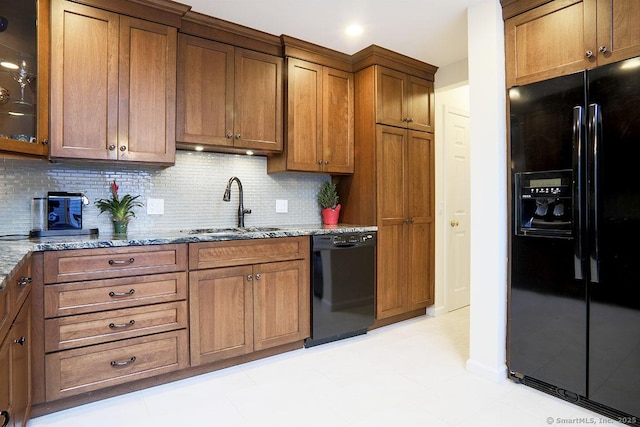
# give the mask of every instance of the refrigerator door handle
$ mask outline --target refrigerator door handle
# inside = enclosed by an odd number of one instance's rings
[[[599,202],[598,198],[599,178],[599,145],[601,141],[601,132],[602,118],[600,105],[594,103],[589,105],[589,135],[592,142],[591,150],[592,158],[588,179],[589,183],[589,220],[591,231],[592,240],[590,258],[590,280],[594,283],[599,283],[600,269],[599,244],[598,238],[599,234],[599,225],[600,221],[599,214]]]
[[[573,107],[573,154],[573,170],[575,182],[573,186],[573,217],[575,226],[574,235],[574,275],[575,279],[580,280],[584,279],[583,267],[584,263],[582,235],[583,229],[583,218],[581,211],[583,204],[583,170],[582,172],[583,158],[582,154],[584,139],[584,113],[582,105]]]

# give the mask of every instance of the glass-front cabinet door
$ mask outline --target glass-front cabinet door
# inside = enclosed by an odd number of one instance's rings
[[[48,138],[47,131],[48,100],[46,96],[48,91],[48,66],[45,60],[49,49],[39,52],[39,38],[45,36],[45,28],[48,23],[48,0],[0,0],[0,153],[20,153],[30,155],[45,156],[48,152]],[[48,42],[40,41],[40,46],[48,46]],[[43,55],[43,61],[38,57]]]

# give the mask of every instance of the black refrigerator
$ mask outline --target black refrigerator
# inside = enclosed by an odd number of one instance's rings
[[[508,320],[508,368],[512,379],[595,411],[625,424],[640,426],[640,57],[569,75],[511,89],[509,93],[510,123],[511,212],[510,277]]]

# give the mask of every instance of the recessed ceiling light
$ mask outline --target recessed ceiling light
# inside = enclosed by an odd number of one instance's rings
[[[255,153],[251,150],[247,150],[246,153],[246,154],[250,156],[254,154]]]
[[[8,69],[18,69],[19,67],[18,65],[12,62],[6,61],[2,61],[1,63],[0,61],[0,66],[1,66]]]
[[[203,147],[203,146],[197,145],[199,146],[195,146],[194,149],[194,150],[200,152],[201,150],[202,152],[204,148]]]
[[[362,34],[363,32],[363,28],[361,25],[357,24],[352,24],[347,27],[346,30],[347,35],[352,36],[358,36]]]

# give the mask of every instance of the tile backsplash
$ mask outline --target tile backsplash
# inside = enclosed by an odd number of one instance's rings
[[[245,216],[245,226],[270,226],[320,223],[321,219],[316,200],[319,185],[330,177],[324,174],[286,172],[272,175],[266,174],[266,157],[177,151],[175,166],[165,168],[152,166],[112,163],[108,164],[77,161],[51,162],[40,160],[0,159],[0,235],[15,234],[27,234],[31,228],[30,202],[33,197],[46,197],[48,191],[82,192],[89,198],[90,204],[83,209],[83,228],[98,228],[109,232],[112,228],[110,216],[106,213],[101,215],[93,203],[97,198],[109,198],[109,184],[113,179],[117,179],[120,194],[140,195],[139,200],[146,206],[136,209],[136,216],[129,225],[130,230],[136,232],[236,226],[238,203],[238,186],[233,182],[230,203],[223,202],[222,198],[229,178],[235,175],[241,180],[244,192],[244,206],[253,212]],[[146,202],[148,198],[164,199],[164,215],[147,215]],[[276,213],[275,204],[278,199],[288,200],[288,213]]]

